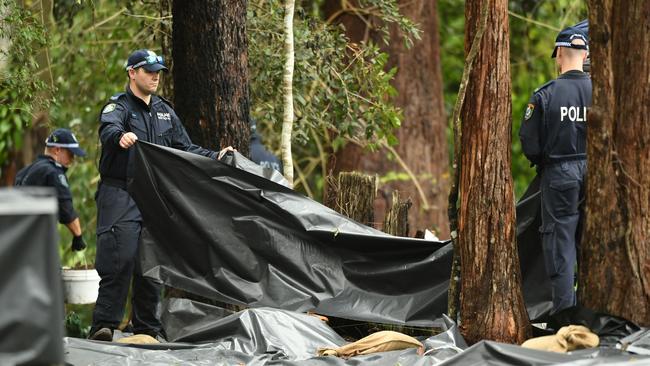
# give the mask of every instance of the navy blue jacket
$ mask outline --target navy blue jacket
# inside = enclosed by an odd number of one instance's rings
[[[59,222],[63,224],[68,224],[75,220],[78,216],[73,207],[72,195],[65,175],[67,168],[56,162],[52,157],[45,155],[40,155],[33,163],[23,168],[17,173],[14,184],[17,186],[37,186],[52,187],[56,190],[59,210],[58,215]]]
[[[140,141],[145,141],[194,153],[212,158],[216,157],[218,153],[201,147],[192,143],[179,118],[168,101],[156,95],[152,95],[149,105],[134,95],[127,85],[126,93],[115,94],[103,108],[100,117],[99,135],[102,146],[99,168],[100,174],[102,179],[110,178],[115,180],[126,181],[127,177],[132,177],[132,148],[125,150],[118,145],[123,134],[127,132],[134,132]]]
[[[592,84],[589,75],[577,70],[571,70],[538,88],[531,97],[522,122],[519,134],[524,154],[534,164],[540,166],[547,164],[564,161],[586,159],[586,151],[587,108],[591,105],[592,93]]]
[[[265,168],[269,168],[274,169],[281,173],[282,173],[282,164],[280,160],[274,155],[266,149],[262,143],[261,137],[255,132],[251,133],[250,146],[250,157],[252,161]]]

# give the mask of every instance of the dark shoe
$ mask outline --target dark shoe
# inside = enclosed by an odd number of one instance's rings
[[[111,329],[107,328],[100,328],[100,329],[93,333],[89,338],[90,340],[94,340],[110,342],[113,340],[113,332]]]

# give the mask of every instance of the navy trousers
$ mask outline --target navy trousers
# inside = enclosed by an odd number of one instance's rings
[[[578,229],[580,218],[579,206],[584,196],[584,181],[586,170],[586,160],[577,160],[551,164],[544,167],[541,176],[542,224],[540,230],[542,234],[542,242],[546,268],[551,280],[553,297],[553,313],[575,305],[576,299],[574,287],[575,267],[576,266]]]
[[[93,322],[91,333],[103,327],[116,329],[122,320],[130,285],[132,296],[131,301],[133,314],[132,323],[135,333],[143,333],[151,335],[164,335],[158,314],[161,286],[153,281],[142,276],[138,258],[138,251],[141,229],[141,221],[139,211],[126,191],[120,188],[101,184],[97,192],[98,222],[97,249],[95,266],[101,278],[98,295],[93,314]]]

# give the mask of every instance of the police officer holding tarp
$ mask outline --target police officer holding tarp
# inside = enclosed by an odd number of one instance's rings
[[[586,168],[586,146],[587,108],[591,105],[592,85],[589,75],[583,72],[583,63],[588,55],[588,36],[581,28],[569,27],[562,30],[557,37],[552,55],[559,67],[561,74],[558,78],[543,85],[535,91],[529,101],[519,133],[524,153],[533,165],[537,166],[541,176],[542,223],[540,230],[546,268],[551,280],[553,297],[553,312],[575,305],[574,276],[576,261],[576,234],[580,215],[579,202],[583,199]]]
[[[104,106],[100,114],[99,136],[102,145],[99,169],[101,178],[96,196],[97,212],[97,241],[96,268],[101,278],[99,292],[94,311],[90,339],[110,341],[124,314],[124,307],[132,280],[132,318],[134,333],[164,338],[164,334],[157,312],[161,289],[159,285],[142,276],[137,257],[142,221],[141,213],[127,190],[127,182],[133,175],[133,145],[139,140],[186,151],[212,158],[220,158],[230,147],[217,152],[203,148],[192,143],[178,116],[168,101],[154,94],[160,81],[160,71],[167,71],[162,58],[148,49],[135,50],[127,59],[126,71],[129,81],[125,92],[114,95]]]
[[[60,128],[53,131],[46,140],[44,154],[39,156],[33,163],[20,170],[16,175],[15,186],[42,186],[51,187],[56,190],[58,203],[58,219],[60,223],[65,225],[73,235],[73,239],[71,247],[72,251],[79,251],[86,248],[78,215],[74,209],[72,196],[66,175],[66,171],[73,162],[75,156],[85,156],[86,152],[81,148],[74,134],[68,129]]]

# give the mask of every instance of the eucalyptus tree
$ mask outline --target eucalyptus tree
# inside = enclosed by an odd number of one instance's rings
[[[650,110],[648,103],[650,96],[650,35],[647,27],[650,9],[646,0],[617,1],[613,0],[590,0],[589,5],[591,71],[593,82],[593,101],[588,116],[588,138],[587,145],[588,167],[586,187],[586,219],[579,251],[578,302],[592,309],[626,318],[646,327],[650,325]]]

